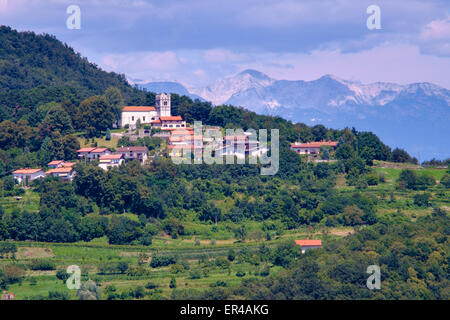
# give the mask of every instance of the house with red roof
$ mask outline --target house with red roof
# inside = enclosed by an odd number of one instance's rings
[[[182,118],[181,116],[161,116],[160,118],[156,120],[151,122],[152,126],[161,128],[161,130],[172,130],[186,128],[186,123]]]
[[[121,147],[117,148],[115,154],[121,154],[123,155],[125,160],[137,160],[142,164],[146,162],[148,157],[148,148],[145,146],[131,146],[129,147]]]
[[[153,106],[126,106],[122,108],[121,121],[121,126],[125,126],[127,125],[131,128],[135,128],[138,121],[142,124],[149,123],[158,119],[158,114],[156,108]]]
[[[121,123],[122,128],[127,125],[134,130],[138,121],[142,124],[147,123],[151,124],[153,126],[164,128],[171,128],[177,125],[181,126],[181,124],[176,122],[179,120],[172,119],[171,112],[171,98],[170,94],[161,93],[155,96],[155,106],[127,106],[122,108]],[[168,118],[164,120],[160,118]]]
[[[305,240],[295,240],[295,244],[301,246],[302,251],[303,255],[308,249],[322,248],[322,241],[320,240],[311,240],[308,238]]]
[[[28,185],[28,183],[36,179],[42,178],[45,177],[45,172],[40,168],[27,168],[23,169],[20,169],[13,171],[13,178],[20,184]]]
[[[86,159],[88,161],[97,160],[103,155],[111,154],[111,151],[107,148],[87,147],[77,150],[78,158],[82,159]]]
[[[15,294],[11,292],[3,291],[1,298],[1,300],[12,300],[16,298],[16,295]]]
[[[64,162],[63,160],[55,160],[50,162],[46,165],[51,168],[56,168],[61,166]]]
[[[298,142],[291,143],[290,148],[290,149],[294,151],[298,154],[305,155],[316,155],[320,154],[320,152],[321,148],[325,146],[330,148],[334,150],[337,147],[338,143],[337,141],[318,141],[314,142],[308,142],[304,143]]]
[[[72,166],[69,166],[65,167],[61,166],[59,167],[51,169],[44,173],[53,177],[61,178],[63,181],[67,182],[71,182],[76,173]]]
[[[121,154],[108,154],[102,155],[99,159],[99,167],[106,171],[110,169],[108,168],[115,167],[119,167],[125,161],[124,159],[124,155],[120,153]]]
[[[259,142],[255,139],[251,139],[250,134],[243,134],[241,135],[228,135],[223,138],[223,144],[218,147],[215,151],[216,155],[223,156],[234,156],[241,159],[245,159],[246,156],[251,156],[258,157],[267,152],[269,149],[260,147]]]
[[[71,167],[75,165],[77,163],[73,162],[66,162],[63,160],[53,160],[47,164],[47,166],[53,169],[61,167]]]

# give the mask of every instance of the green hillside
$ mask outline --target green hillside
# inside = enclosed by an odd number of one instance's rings
[[[146,94],[131,87],[127,82],[124,75],[105,72],[65,44],[48,34],[38,35],[33,32],[19,32],[5,26],[0,26],[0,121],[11,118],[16,119],[33,110],[39,105],[51,102],[57,102],[70,101],[77,104],[82,100],[90,96],[103,94],[108,87],[117,87],[121,92],[127,102],[139,98],[144,98]]]

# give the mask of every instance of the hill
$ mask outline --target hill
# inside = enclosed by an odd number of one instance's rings
[[[16,119],[32,110],[38,105],[50,102],[61,102],[67,100],[77,103],[86,98],[93,95],[103,94],[106,89],[112,86],[120,89],[126,100],[133,99],[138,92],[130,86],[123,75],[105,72],[65,44],[48,34],[38,35],[33,32],[19,32],[5,26],[0,26],[0,121],[11,118]]]

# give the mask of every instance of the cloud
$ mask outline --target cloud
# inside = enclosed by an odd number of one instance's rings
[[[134,78],[145,78],[150,75],[163,74],[167,74],[177,69],[179,62],[176,53],[169,51],[164,52],[135,52],[131,54],[109,54],[102,57],[101,62],[102,66],[109,71],[114,71],[119,73],[123,73],[125,69],[128,76]]]
[[[432,64],[447,66],[450,53],[448,32],[449,28],[449,9],[448,0],[376,0],[381,9],[382,30],[367,30],[366,23],[368,6],[374,4],[374,0],[229,0],[225,1],[215,0],[45,0],[0,0],[0,13],[3,23],[19,29],[53,34],[105,69],[122,73],[132,78],[180,81],[196,86],[208,84],[218,78],[235,73],[247,68],[255,68],[276,77],[290,79],[314,79],[326,73],[333,73],[344,78],[353,78],[365,81],[387,80],[404,82],[432,80],[450,87],[441,69]],[[82,29],[75,31],[66,29],[66,6],[77,3],[82,9]]]
[[[203,54],[203,59],[208,62],[234,62],[241,61],[248,58],[247,57],[247,56],[243,54],[238,54],[226,49],[212,49],[210,50],[206,50]]]
[[[439,20],[434,20],[427,24],[422,30],[419,37],[421,49],[423,53],[450,57],[450,14],[445,19]]]

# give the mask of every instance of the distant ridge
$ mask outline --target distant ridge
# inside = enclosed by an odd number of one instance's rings
[[[261,114],[278,115],[295,122],[302,122],[310,125],[321,124],[331,127],[341,128],[346,126],[375,132],[385,141],[392,146],[405,148],[421,160],[450,157],[450,127],[447,122],[450,117],[450,91],[434,84],[425,82],[405,85],[383,82],[368,84],[345,80],[329,74],[312,81],[295,80],[276,80],[257,70],[247,69],[233,76],[220,79],[208,86],[191,91],[214,104],[230,104],[243,107]]]

